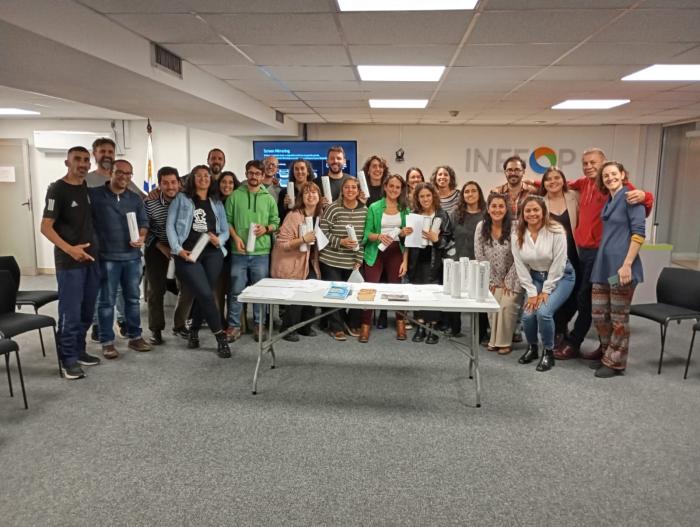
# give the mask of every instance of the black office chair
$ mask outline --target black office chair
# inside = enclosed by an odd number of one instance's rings
[[[12,382],[10,372],[9,360],[11,352],[15,352],[17,364],[21,386],[25,409],[28,409],[28,406],[20,360],[19,353],[19,347],[15,341],[8,339],[0,338],[0,355],[5,355],[5,364],[10,394],[11,397],[14,397]]]
[[[700,320],[700,272],[688,269],[667,267],[662,270],[658,280],[656,289],[657,303],[651,304],[636,304],[631,306],[630,314],[655,321],[660,324],[661,338],[661,347],[658,370],[659,375],[661,372],[667,327],[670,322],[674,320],[678,321],[692,319]]]
[[[692,336],[685,368],[684,379],[687,379],[688,370],[693,348],[696,332],[700,331],[700,322],[697,322],[693,327],[693,332]]]
[[[13,256],[0,256],[0,270],[6,270],[11,273],[16,283],[18,289],[17,293],[16,304],[19,308],[26,305],[34,307],[35,314],[38,314],[38,309],[51,302],[59,300],[57,291],[49,290],[29,290],[19,291],[21,275],[19,266]],[[41,329],[38,329],[43,356],[45,356],[45,348]]]
[[[4,270],[0,270],[0,337],[11,338],[20,334],[46,327],[51,327],[53,332],[58,362],[59,375],[64,376],[61,367],[58,345],[56,334],[56,321],[52,317],[43,315],[18,313],[15,310],[16,295],[17,289],[13,278],[10,272]]]

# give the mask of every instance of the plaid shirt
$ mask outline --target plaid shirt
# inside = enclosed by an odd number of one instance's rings
[[[502,194],[506,195],[509,208],[513,219],[517,219],[518,209],[519,205],[525,197],[531,194],[537,194],[539,190],[535,187],[525,183],[521,183],[521,189],[519,193],[515,195],[510,193],[508,184],[506,183],[491,190],[491,193]]]

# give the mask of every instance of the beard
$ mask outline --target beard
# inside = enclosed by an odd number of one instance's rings
[[[104,170],[111,171],[112,168],[114,163],[114,159],[107,156],[103,156],[105,157],[102,157],[98,164],[98,166]]]

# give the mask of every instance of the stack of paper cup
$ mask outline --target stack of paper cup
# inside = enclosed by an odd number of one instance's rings
[[[257,226],[255,223],[251,223],[249,227],[248,235],[247,239],[246,248],[246,252],[251,253],[255,251],[255,247],[256,237],[254,232]]]
[[[348,237],[349,238],[353,241],[358,242],[354,226],[348,224],[347,226],[346,224],[346,230]],[[356,244],[353,250],[358,252],[359,248],[359,244],[360,243]]]
[[[126,215],[129,232],[131,242],[135,243],[139,241],[140,237],[136,214],[135,212],[127,212]]]
[[[197,241],[194,246],[190,254],[190,258],[192,261],[196,261],[206,246],[210,242],[208,233],[202,233]]]
[[[460,281],[461,285],[461,290],[468,298],[468,279],[469,261],[469,257],[460,257],[459,262]]]
[[[477,260],[469,260],[468,283],[467,291],[468,293],[468,298],[475,299],[477,295],[476,294],[479,263]]]
[[[451,267],[451,274],[450,278],[451,284],[451,298],[461,298],[461,280],[460,263],[452,260]]]
[[[453,271],[452,267],[453,261],[446,257],[443,261],[443,294],[451,294],[451,285],[452,271]]]
[[[484,276],[483,280],[480,285],[482,289],[482,294],[484,299],[488,298],[490,287],[490,261],[484,261],[479,264],[484,267]]]

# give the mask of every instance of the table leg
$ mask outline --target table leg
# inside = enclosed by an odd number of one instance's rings
[[[255,395],[257,394],[257,383],[259,372],[263,351],[263,326],[262,322],[258,328],[258,356],[253,379],[253,385],[252,394]],[[259,311],[260,317],[261,322],[264,320],[264,304],[258,304]]]
[[[474,375],[476,383],[476,407],[481,408],[481,385],[479,367],[479,318],[478,313],[471,313],[472,322],[472,348],[471,350],[473,358],[474,371]]]
[[[269,320],[269,331],[268,335],[270,344],[269,345],[269,351],[271,355],[271,369],[275,369],[275,360],[274,345],[272,344],[273,340],[273,331],[274,327],[273,320],[274,319],[273,312],[273,306],[271,303],[269,306],[269,311],[270,315]]]

